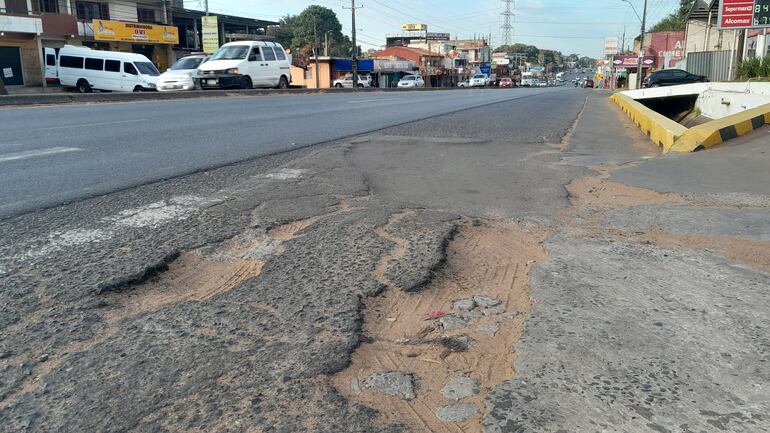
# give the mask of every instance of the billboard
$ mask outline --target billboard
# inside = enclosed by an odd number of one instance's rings
[[[402,24],[400,28],[404,31],[423,31],[427,30],[427,25],[425,24],[417,24],[412,23],[408,24]]]
[[[650,35],[651,42],[645,48],[651,51],[656,58],[655,66],[661,68],[671,68],[675,67],[677,63],[684,59],[684,54],[685,32],[655,32]]]
[[[202,26],[202,47],[204,52],[210,54],[216,52],[219,47],[219,39],[218,16],[201,16]]]
[[[604,55],[614,55],[618,54],[619,50],[619,42],[618,37],[607,37],[604,41]]]
[[[149,24],[112,21],[95,19],[92,22],[94,33],[94,39],[98,41],[113,41],[152,44],[179,44],[178,28],[174,26],[153,25]]]
[[[770,27],[770,0],[720,0],[719,4],[718,21],[718,28],[725,29],[758,28],[761,27]]]
[[[613,66],[620,68],[638,68],[639,62],[639,56],[631,55],[627,56],[617,56],[613,62]],[[655,61],[655,56],[643,56],[642,68],[648,68],[653,66]]]

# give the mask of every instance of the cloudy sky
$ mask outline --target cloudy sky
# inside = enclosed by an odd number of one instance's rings
[[[532,44],[542,48],[556,49],[566,53],[574,53],[601,58],[604,36],[622,37],[625,25],[627,45],[639,33],[640,23],[631,6],[622,0],[513,0],[512,7],[513,42]],[[356,11],[359,42],[365,49],[383,46],[385,34],[399,33],[401,23],[427,23],[430,31],[448,32],[461,38],[471,38],[475,35],[492,35],[492,45],[502,43],[500,29],[503,4],[500,0],[356,0],[356,5],[364,7]],[[350,11],[342,6],[350,7],[350,0],[288,0],[276,1],[254,0],[209,0],[210,12],[246,16],[277,21],[281,16],[298,13],[313,3],[330,8],[336,12],[346,34],[351,33]],[[675,10],[680,0],[648,0],[648,19],[653,23]],[[203,9],[203,0],[184,0],[187,8]],[[641,15],[644,0],[629,0]]]

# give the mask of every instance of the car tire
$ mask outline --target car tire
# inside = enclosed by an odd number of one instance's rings
[[[92,93],[92,89],[90,85],[87,80],[83,79],[81,79],[77,82],[76,87],[78,93]]]
[[[336,88],[341,88],[343,87],[341,83],[337,83],[333,86]]]
[[[364,85],[362,84],[358,84],[358,88],[364,88]]]
[[[278,89],[286,89],[289,87],[287,78],[285,76],[281,76],[279,80],[278,87]]]
[[[136,93],[144,92],[145,89],[144,88],[140,86],[136,86],[133,90],[133,92],[138,92]]]
[[[656,88],[660,87],[660,84],[658,83],[654,83],[650,85],[650,88]]]
[[[248,76],[243,76],[240,83],[240,88],[243,89],[253,89],[253,84],[251,78]]]

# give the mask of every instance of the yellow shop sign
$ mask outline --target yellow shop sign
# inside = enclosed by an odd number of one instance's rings
[[[178,29],[174,26],[155,25],[140,23],[133,23],[93,19],[93,25],[94,39],[102,41],[114,41],[140,43],[155,44],[178,44],[179,40]]]

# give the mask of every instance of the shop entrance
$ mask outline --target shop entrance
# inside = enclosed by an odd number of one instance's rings
[[[0,47],[0,77],[5,85],[24,85],[22,66],[19,47]]]
[[[143,55],[152,61],[154,61],[154,45],[144,45],[132,44],[132,52],[137,54],[141,54]]]

